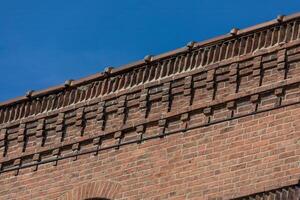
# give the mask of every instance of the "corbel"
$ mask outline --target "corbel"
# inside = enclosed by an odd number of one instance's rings
[[[34,154],[32,160],[35,165],[30,169],[33,171],[37,171],[39,162],[41,158],[39,153],[35,153],[37,154]]]
[[[283,96],[284,96],[284,88],[278,88],[274,90],[274,93],[277,98],[276,99],[275,107],[277,107],[281,105]]]
[[[274,94],[277,96],[283,96],[284,92],[284,89],[282,88],[277,88],[274,90]]]
[[[235,101],[229,101],[228,103],[227,101],[226,107],[229,111],[228,116],[227,116],[229,119],[233,117],[235,108],[236,108],[236,104]]]
[[[212,107],[208,107],[203,109],[203,113],[206,117],[206,122],[205,123],[209,124],[211,120],[211,115],[213,114],[212,109]]]
[[[256,112],[258,108],[258,105],[260,98],[259,94],[255,94],[250,97],[250,102],[254,105],[253,110],[253,112]]]
[[[167,124],[167,120],[166,119],[162,119],[158,121],[159,131],[159,135],[162,139],[165,135],[166,126]]]
[[[57,166],[58,163],[58,159],[60,155],[60,149],[58,148],[54,149],[52,152],[52,156],[57,159],[57,160],[54,161],[53,166]]]
[[[188,126],[189,114],[190,113],[183,113],[182,115],[181,113],[181,118],[180,118],[182,123],[181,126],[182,130],[185,132]]]
[[[251,96],[250,99],[251,103],[257,103],[259,100],[259,94],[255,94]]]
[[[76,143],[72,145],[72,150],[74,157],[73,156],[73,161],[77,160],[78,153],[80,148],[80,144],[78,143]]]
[[[122,131],[118,131],[114,133],[114,139],[116,140],[116,144],[115,149],[119,149],[121,142],[121,140],[123,135]]]
[[[140,125],[136,127],[136,131],[138,136],[138,143],[141,143],[142,142],[145,131],[145,125],[141,124],[143,125]]]
[[[103,101],[99,103],[98,106],[98,107],[96,115],[96,119],[98,123],[99,124],[102,131],[104,130],[105,126],[105,102]]]
[[[17,168],[14,172],[14,174],[16,177],[19,173],[20,168],[21,164],[21,159],[19,158],[17,159],[15,159],[13,163],[13,166]]]
[[[101,137],[98,137],[96,138],[93,139],[93,145],[96,147],[96,151],[94,153],[95,156],[99,154],[98,153],[101,145],[102,140],[101,142]]]

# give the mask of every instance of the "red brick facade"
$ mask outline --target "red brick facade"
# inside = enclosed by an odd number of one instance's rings
[[[190,200],[265,199],[282,199],[299,200],[300,196],[299,182],[300,175],[300,13],[292,16],[284,17],[243,30],[233,29],[230,34],[200,43],[189,43],[186,47],[158,56],[146,56],[144,60],[115,69],[108,68],[102,73],[77,81],[67,81],[64,85],[37,92],[29,92],[23,97],[0,104],[0,200],[12,199],[37,200],[43,199],[66,200],[109,199],[125,200],[154,199]]]

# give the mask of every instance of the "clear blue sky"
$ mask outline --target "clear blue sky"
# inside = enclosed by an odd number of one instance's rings
[[[67,79],[77,79],[101,71],[107,66],[119,66],[142,58],[148,54],[158,54],[183,46],[190,40],[200,41],[227,33],[233,27],[243,28],[273,19],[279,14],[290,14],[300,11],[300,0],[254,0],[250,1],[236,0],[120,0],[40,0],[0,0],[0,67],[1,71],[0,84],[0,101],[24,95],[27,90],[38,90],[62,83]]]

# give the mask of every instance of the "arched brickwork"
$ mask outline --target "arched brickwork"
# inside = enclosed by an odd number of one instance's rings
[[[120,189],[120,184],[114,182],[106,181],[98,181],[94,182],[90,182],[82,184],[65,193],[56,200],[82,200],[91,199],[96,198],[94,199],[101,198],[113,200],[119,191]]]

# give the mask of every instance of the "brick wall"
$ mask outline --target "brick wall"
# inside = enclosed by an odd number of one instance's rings
[[[148,56],[143,60],[116,70],[109,68],[103,73],[40,92],[30,92],[25,97],[0,104],[0,199],[34,199],[80,200],[99,197],[110,199],[198,199],[222,200],[238,198],[259,193],[265,195],[264,191],[279,191],[280,196],[296,200],[299,196],[297,184],[300,178],[300,39],[300,14],[269,22],[206,42],[192,43],[176,51],[154,57]],[[293,189],[280,189],[291,185]]]

